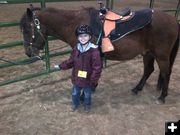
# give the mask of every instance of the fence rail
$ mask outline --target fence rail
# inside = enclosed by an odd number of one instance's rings
[[[0,0],[0,4],[16,4],[31,3],[40,3],[43,2],[41,3],[54,2],[65,2],[80,1],[98,1],[96,0]]]

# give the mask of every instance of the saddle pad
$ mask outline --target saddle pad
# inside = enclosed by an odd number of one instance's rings
[[[116,21],[116,26],[115,30],[112,31],[110,35],[110,39],[113,41],[114,41],[123,37],[126,35],[127,35],[137,30],[141,29],[151,22],[152,18],[153,10],[151,9],[144,9],[142,10],[136,11],[134,17],[128,21],[122,22],[124,21]]]

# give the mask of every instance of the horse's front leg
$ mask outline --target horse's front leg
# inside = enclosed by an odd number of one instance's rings
[[[132,88],[132,93],[134,94],[138,94],[138,92],[142,90],[147,80],[151,74],[154,70],[154,57],[149,53],[147,53],[147,54],[143,56],[144,70],[143,76],[139,83],[138,84],[133,90]]]

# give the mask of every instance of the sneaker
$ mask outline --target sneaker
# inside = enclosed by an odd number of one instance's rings
[[[90,110],[90,106],[85,106],[84,109],[85,112],[88,113],[89,113],[91,109]]]

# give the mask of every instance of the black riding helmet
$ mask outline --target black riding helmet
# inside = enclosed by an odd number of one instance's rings
[[[86,25],[81,25],[77,27],[75,32],[76,36],[79,36],[81,34],[87,34],[92,35],[92,28],[91,30],[90,26]]]

